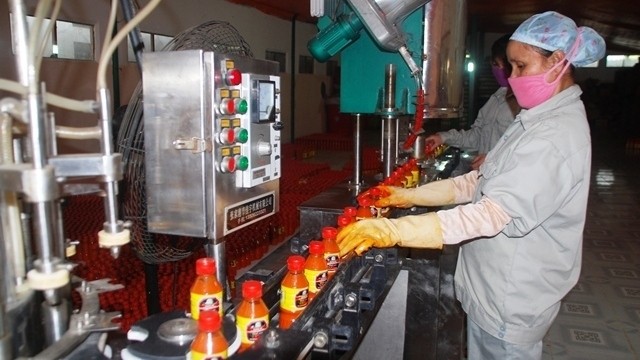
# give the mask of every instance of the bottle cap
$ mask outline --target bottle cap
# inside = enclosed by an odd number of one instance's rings
[[[201,331],[218,331],[221,327],[221,319],[218,311],[212,310],[204,310],[199,312],[198,326]]]
[[[352,217],[350,217],[346,215],[343,214],[338,216],[337,221],[338,226],[343,227],[347,226],[348,225],[352,222]]]
[[[322,230],[322,238],[324,239],[335,238],[337,235],[337,229],[333,227],[323,227]]]
[[[242,288],[242,296],[245,298],[260,298],[262,295],[262,283],[256,280],[248,280],[243,283]]]
[[[309,250],[310,254],[324,254],[324,244],[320,241],[310,241],[309,246]]]
[[[305,261],[304,257],[299,255],[293,255],[288,257],[287,262],[287,266],[289,271],[299,271],[303,270]]]
[[[201,258],[196,261],[196,274],[199,275],[214,275],[216,272],[216,263],[214,259],[212,258],[204,257],[206,258]]]
[[[355,207],[345,207],[343,211],[343,214],[348,216],[350,217],[354,217],[356,216],[357,208]]]

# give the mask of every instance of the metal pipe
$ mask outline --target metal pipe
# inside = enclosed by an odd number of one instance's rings
[[[394,169],[397,157],[398,142],[397,138],[398,128],[398,120],[395,115],[396,109],[395,99],[396,69],[394,64],[389,64],[385,66],[385,83],[384,87],[385,91],[384,95],[383,104],[384,110],[388,115],[383,116],[383,170],[385,178],[391,176]]]
[[[28,26],[26,16],[26,12],[23,0],[9,0],[9,4],[12,17],[12,33],[14,40],[15,47],[16,65],[17,76],[20,83],[26,87],[28,84]]]
[[[209,243],[205,245],[205,249],[207,256],[212,258],[215,260],[216,268],[216,274],[219,281],[225,289],[224,293],[227,300],[231,299],[232,295],[230,291],[230,282],[227,278],[226,268],[225,249],[226,245],[224,239],[217,243]]]
[[[107,156],[112,155],[114,151],[112,142],[111,111],[111,104],[109,92],[105,87],[98,90],[98,96],[100,107],[100,124],[102,131],[101,145],[103,155]],[[106,195],[104,199],[105,216],[106,220],[104,224],[104,230],[109,233],[114,234],[123,231],[123,223],[118,221],[117,192],[117,181],[110,181],[105,183],[105,191]],[[116,250],[111,254],[117,256],[118,251]]]
[[[396,126],[397,120],[395,117],[383,117],[384,140],[383,167],[384,177],[386,178],[391,176],[393,172],[397,156]]]
[[[385,110],[395,110],[395,106],[396,100],[395,101],[396,75],[396,68],[394,64],[387,64],[385,67],[385,85],[384,102],[383,107],[384,105]]]
[[[354,133],[354,163],[353,184],[358,185],[362,185],[362,156],[361,133],[361,114],[357,113],[359,114],[355,114]]]
[[[42,303],[42,313],[45,332],[45,346],[50,346],[61,339],[68,328],[68,320],[70,316],[69,308],[69,304],[66,299],[62,299],[59,304],[51,305],[45,302]]]

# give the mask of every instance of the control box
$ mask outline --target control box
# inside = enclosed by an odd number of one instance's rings
[[[272,215],[278,211],[279,193],[281,135],[279,66],[274,62],[197,50],[145,53],[143,59],[143,75],[145,162],[148,228],[151,232],[216,239]]]

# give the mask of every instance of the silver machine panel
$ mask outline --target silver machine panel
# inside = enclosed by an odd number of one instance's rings
[[[277,63],[238,56],[193,50],[187,51],[144,53],[143,65],[144,122],[148,231],[159,233],[216,239],[270,216],[279,210],[280,147],[280,81]]]

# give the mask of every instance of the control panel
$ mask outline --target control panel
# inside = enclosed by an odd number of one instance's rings
[[[280,116],[280,81],[277,63],[238,56],[194,50],[145,54],[143,61],[143,87],[144,101],[146,182],[149,231],[156,232],[216,239],[271,215],[278,210],[279,179],[281,175],[280,162],[280,140],[282,124]]]

